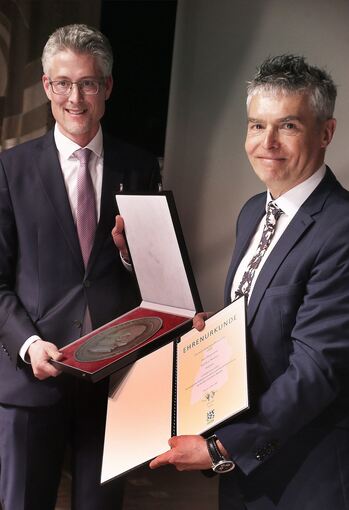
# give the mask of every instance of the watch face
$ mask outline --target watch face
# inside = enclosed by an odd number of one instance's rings
[[[213,470],[218,473],[223,473],[231,471],[235,466],[234,462],[230,460],[222,460],[213,466]]]

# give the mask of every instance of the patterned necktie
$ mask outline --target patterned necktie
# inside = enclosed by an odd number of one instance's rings
[[[238,288],[235,293],[235,299],[244,295],[248,296],[250,291],[255,272],[257,269],[262,259],[270,244],[275,232],[277,222],[279,218],[284,212],[276,206],[271,201],[268,204],[265,222],[263,229],[262,235],[255,254],[250,261],[240,283]]]
[[[97,222],[96,205],[95,193],[88,165],[89,160],[91,153],[91,149],[80,149],[74,152],[74,156],[80,161],[80,167],[78,172],[77,187],[77,229],[80,245],[85,267],[87,266],[88,261],[91,251],[93,245]]]

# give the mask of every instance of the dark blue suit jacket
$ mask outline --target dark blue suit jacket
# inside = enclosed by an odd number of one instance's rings
[[[79,337],[85,309],[88,304],[94,329],[107,322],[139,303],[138,287],[133,276],[123,267],[111,237],[116,211],[115,194],[123,182],[124,190],[155,190],[160,179],[158,166],[155,158],[140,150],[104,136],[104,163],[100,219],[88,267],[85,271],[78,239],[52,133],[46,135],[0,154],[0,404],[35,406],[51,404],[59,399],[66,376],[39,381],[33,377],[31,369],[21,361],[18,354],[20,347],[27,338],[34,334],[61,347]]]
[[[349,251],[349,193],[340,186],[328,168],[325,177],[296,214],[263,266],[252,293],[247,311],[251,408],[247,413],[218,430],[217,434],[237,464],[237,470],[221,477],[221,509],[234,508],[234,487],[237,483],[248,509],[311,510],[340,510],[349,508]],[[243,208],[238,219],[236,246],[228,274],[225,291],[225,302],[229,303],[232,283],[236,270],[265,211],[266,194],[252,197]]]

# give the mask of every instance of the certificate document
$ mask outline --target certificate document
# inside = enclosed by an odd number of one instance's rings
[[[193,434],[204,434],[214,429],[226,420],[232,418],[248,407],[245,316],[245,299],[242,297],[207,320],[203,331],[192,330],[173,342],[167,344],[112,375],[110,379],[110,386],[106,424],[101,482],[104,483],[129,471],[147,462],[168,449],[168,440],[172,435]]]
[[[178,435],[191,434],[200,434],[224,421],[248,407],[247,365],[246,354],[245,309],[245,300],[241,298],[219,312],[206,321],[205,330],[198,332],[195,328],[182,336],[177,346],[177,405],[176,414]]]

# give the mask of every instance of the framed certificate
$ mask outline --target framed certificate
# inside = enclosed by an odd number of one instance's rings
[[[241,298],[208,319],[203,331],[191,330],[177,340],[156,350],[125,369],[113,374],[110,381],[110,391],[108,403],[101,482],[104,483],[129,471],[150,460],[168,449],[167,441],[171,435],[196,434],[205,435],[248,408],[248,393],[246,347],[245,298]]]
[[[64,347],[61,351],[65,357],[60,361],[51,362],[62,370],[95,382],[126,366],[172,340],[191,328],[192,319],[197,311],[201,310],[201,304],[191,266],[173,196],[169,190],[152,195],[140,194],[117,194],[116,199],[118,208],[125,221],[125,233],[134,273],[136,277],[142,300],[139,306]]]

